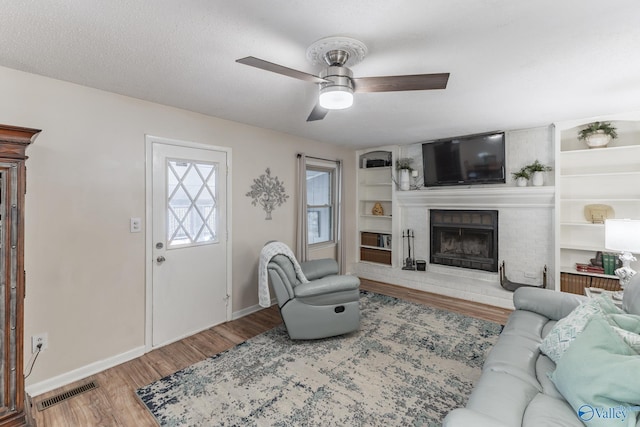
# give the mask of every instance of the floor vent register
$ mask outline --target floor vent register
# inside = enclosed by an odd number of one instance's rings
[[[50,407],[83,393],[89,391],[96,389],[99,385],[94,381],[90,382],[72,389],[36,403],[36,408],[40,411],[50,408]]]

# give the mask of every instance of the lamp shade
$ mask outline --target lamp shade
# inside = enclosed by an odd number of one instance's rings
[[[620,219],[607,219],[605,222],[605,248],[609,250],[624,251],[634,253],[640,253],[640,220]]]

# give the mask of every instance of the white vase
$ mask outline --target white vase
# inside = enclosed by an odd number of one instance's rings
[[[409,190],[410,188],[410,171],[407,169],[401,169],[400,172],[399,180],[399,184],[400,190],[405,191]]]
[[[520,177],[516,179],[516,185],[519,187],[526,187],[528,182],[527,178],[523,177]]]
[[[533,186],[543,186],[544,184],[544,172],[538,171],[532,173],[532,182]]]
[[[585,141],[589,148],[602,148],[607,146],[613,138],[610,135],[606,134],[602,131],[597,131],[596,133],[592,134],[585,138]]]

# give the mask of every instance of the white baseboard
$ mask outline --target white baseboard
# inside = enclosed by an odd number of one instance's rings
[[[30,396],[34,397],[90,376],[141,356],[145,354],[145,346],[141,346],[109,358],[99,361],[90,364],[63,374],[37,383],[27,385],[25,389]],[[235,320],[263,309],[260,305],[255,305],[232,313],[232,320]],[[272,299],[272,305],[276,303],[276,299]]]
[[[236,320],[243,317],[253,313],[261,310],[265,308],[257,304],[256,305],[248,307],[232,313],[232,319],[230,320]],[[276,304],[276,299],[272,297],[271,301],[271,305],[272,305]]]
[[[145,351],[145,347],[141,346],[136,348],[112,357],[99,361],[90,364],[74,370],[46,380],[26,386],[25,390],[30,396],[34,397],[44,393],[69,384],[131,360],[144,355]]]

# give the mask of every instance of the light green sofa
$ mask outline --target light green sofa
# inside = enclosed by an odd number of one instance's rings
[[[559,319],[563,318],[587,298],[582,296],[534,288],[520,288],[514,294],[515,311],[511,314],[497,342],[486,359],[481,377],[475,386],[465,408],[458,408],[449,413],[443,421],[443,427],[512,427],[516,426],[539,427],[551,426],[580,427],[593,425],[640,426],[640,421],[634,422],[638,408],[630,411],[625,419],[595,420],[587,407],[576,410],[567,402],[549,376],[556,370],[556,364],[538,349],[542,341]],[[637,274],[626,288],[623,301],[623,308],[626,313],[640,315],[640,274]],[[632,384],[634,372],[629,372],[629,378],[620,380],[620,389],[626,387],[640,391],[640,383]],[[578,363],[590,363],[590,354],[583,354]],[[597,385],[590,384],[582,387],[589,388]],[[605,372],[611,367],[603,366]]]

